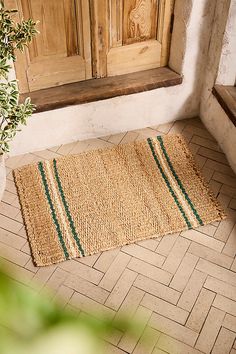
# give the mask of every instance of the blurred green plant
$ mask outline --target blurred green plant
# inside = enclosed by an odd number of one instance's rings
[[[2,154],[9,151],[9,143],[20,129],[18,128],[21,124],[25,125],[28,119],[32,114],[36,107],[31,103],[30,98],[26,98],[25,102],[20,104],[19,101],[19,93],[17,84],[17,80],[8,81],[9,73],[11,69],[11,63],[16,61],[15,51],[19,49],[22,53],[25,46],[27,46],[38,32],[35,27],[37,23],[30,19],[16,24],[12,17],[18,10],[9,10],[5,8],[4,1],[0,0],[0,5],[0,154]]]
[[[85,314],[80,315],[74,311],[63,309],[60,304],[55,301],[49,300],[45,294],[39,294],[33,289],[19,283],[11,278],[11,274],[1,266],[0,275],[0,354],[96,354],[104,354],[102,338],[109,336],[120,330],[124,331],[128,329],[131,336],[135,334],[139,329],[141,322],[133,324],[126,319],[115,320],[107,317],[97,319]]]

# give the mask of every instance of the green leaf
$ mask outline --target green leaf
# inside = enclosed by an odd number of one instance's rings
[[[12,15],[18,11],[16,10],[9,10],[5,8],[4,1],[0,0],[0,150],[5,152],[9,151],[9,143],[20,129],[21,124],[25,125],[35,109],[35,105],[32,104],[30,98],[27,98],[23,104],[19,104],[19,94],[17,80],[8,81],[8,74],[11,69],[10,60],[15,61],[16,59],[16,50],[20,50],[23,51],[24,49],[38,32],[36,29],[36,23],[33,19],[23,20],[16,24],[12,17]]]

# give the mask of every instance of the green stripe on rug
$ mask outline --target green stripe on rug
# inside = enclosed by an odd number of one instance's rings
[[[165,147],[164,144],[163,140],[161,136],[157,136],[157,139],[159,142],[164,155],[171,171],[179,186],[185,198],[192,210],[197,220],[202,227],[203,223],[203,222],[194,206],[185,189],[174,168],[169,157]]]
[[[57,167],[57,163],[55,159],[53,159],[54,172],[56,181],[58,186],[58,189],[60,193],[61,199],[63,203],[64,208],[66,212],[67,218],[68,219],[72,234],[76,242],[78,248],[82,256],[84,256],[85,255],[78,236],[69,208],[68,203],[67,203],[63,189],[59,175]]]
[[[147,140],[152,153],[154,159],[163,178],[174,200],[182,215],[189,229],[193,228],[185,213],[176,195],[171,186],[167,176],[166,175],[163,170],[156,154],[153,146],[152,141],[149,137]]]
[[[66,259],[70,258],[69,257],[69,256],[65,243],[63,239],[62,234],[58,220],[56,214],[53,204],[50,194],[45,173],[42,162],[39,162],[38,164],[38,168],[40,172],[47,199],[48,203],[49,204],[53,220],[56,227],[57,232],[60,243],[64,253]]]

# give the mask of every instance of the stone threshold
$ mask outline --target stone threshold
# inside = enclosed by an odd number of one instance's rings
[[[27,93],[21,94],[20,99],[22,102],[26,97],[30,96],[32,101],[37,107],[36,112],[41,112],[60,108],[68,106],[82,104],[111,98],[119,96],[132,94],[151,90],[163,87],[175,86],[181,84],[183,79],[182,76],[167,67],[163,67],[122,75],[111,77],[87,80],[39,90]]]

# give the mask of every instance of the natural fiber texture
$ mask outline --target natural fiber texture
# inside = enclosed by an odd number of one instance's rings
[[[154,138],[108,149],[101,149],[25,166],[14,171],[15,180],[17,185],[24,218],[35,262],[40,267],[72,258],[88,255],[141,240],[181,231],[223,219],[224,213],[218,203],[209,190],[194,162],[193,158],[183,138],[179,134]]]

